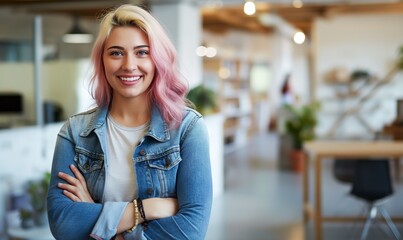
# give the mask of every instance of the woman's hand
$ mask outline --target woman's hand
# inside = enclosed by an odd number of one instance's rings
[[[75,202],[85,202],[94,203],[94,202],[87,188],[86,182],[83,176],[80,172],[74,165],[70,165],[71,170],[75,176],[76,177],[73,177],[68,174],[61,172],[58,173],[58,176],[62,179],[66,181],[68,183],[59,183],[57,186],[63,190],[63,194]]]

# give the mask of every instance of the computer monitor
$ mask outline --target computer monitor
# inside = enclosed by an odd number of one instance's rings
[[[0,115],[22,115],[23,113],[23,98],[22,94],[16,93],[0,93]]]

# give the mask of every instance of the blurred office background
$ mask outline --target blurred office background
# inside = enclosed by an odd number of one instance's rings
[[[285,106],[290,105],[298,110],[319,103],[319,108],[310,116],[315,120],[313,140],[371,140],[394,141],[403,138],[403,73],[403,1],[395,0],[152,0],[113,1],[107,0],[63,1],[59,0],[0,0],[0,239],[51,239],[45,223],[23,223],[20,209],[30,205],[27,183],[41,180],[50,169],[55,139],[63,121],[69,116],[95,106],[88,91],[90,51],[97,32],[98,20],[105,9],[124,3],[144,5],[163,24],[178,50],[180,68],[191,89],[202,86],[212,93],[217,106],[205,113],[211,140],[211,160],[214,185],[214,201],[210,225],[206,239],[212,240],[275,239],[315,239],[315,230],[311,220],[303,222],[303,176],[301,168],[294,165],[290,152],[294,150],[292,138],[285,125],[292,115]],[[364,203],[350,195],[351,183],[342,183],[334,174],[334,158],[323,162],[322,185],[323,213],[327,215],[365,217]],[[401,161],[392,161],[391,170],[394,192],[385,204],[399,231],[403,234],[403,219]],[[323,239],[359,239],[364,223],[363,219],[356,221],[323,223]],[[382,220],[370,229],[368,239],[394,239]],[[80,33],[83,39],[68,38],[67,33]]]

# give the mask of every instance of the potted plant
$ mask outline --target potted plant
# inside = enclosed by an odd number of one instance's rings
[[[301,171],[303,167],[305,156],[303,149],[302,150],[304,142],[315,139],[315,128],[317,124],[317,118],[316,114],[320,107],[320,105],[317,101],[312,103],[307,105],[304,105],[298,108],[291,105],[286,105],[285,108],[289,111],[289,116],[285,123],[285,129],[287,134],[291,136],[292,142],[292,149],[290,153],[290,157],[294,171]]]
[[[187,95],[187,99],[191,102],[190,104],[192,108],[193,108],[203,115],[206,115],[214,113],[218,111],[218,102],[217,97],[215,92],[207,87],[202,85],[200,85],[190,90]]]
[[[46,172],[43,178],[37,181],[32,181],[28,182],[26,190],[29,197],[30,202],[30,206],[26,206],[28,207],[20,210],[20,215],[22,222],[22,227],[27,228],[31,227],[35,225],[37,226],[41,226],[47,223],[46,212],[46,196],[48,191],[50,179],[50,173]]]

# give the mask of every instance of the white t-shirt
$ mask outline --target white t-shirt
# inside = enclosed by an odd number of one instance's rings
[[[106,168],[106,176],[104,194],[104,202],[109,201],[131,201],[137,197],[137,192],[135,170],[135,164],[133,161],[133,153],[138,143],[148,129],[150,123],[147,123],[138,127],[126,127],[119,124],[108,114],[107,121],[107,147],[108,145],[107,153],[108,165]]]

